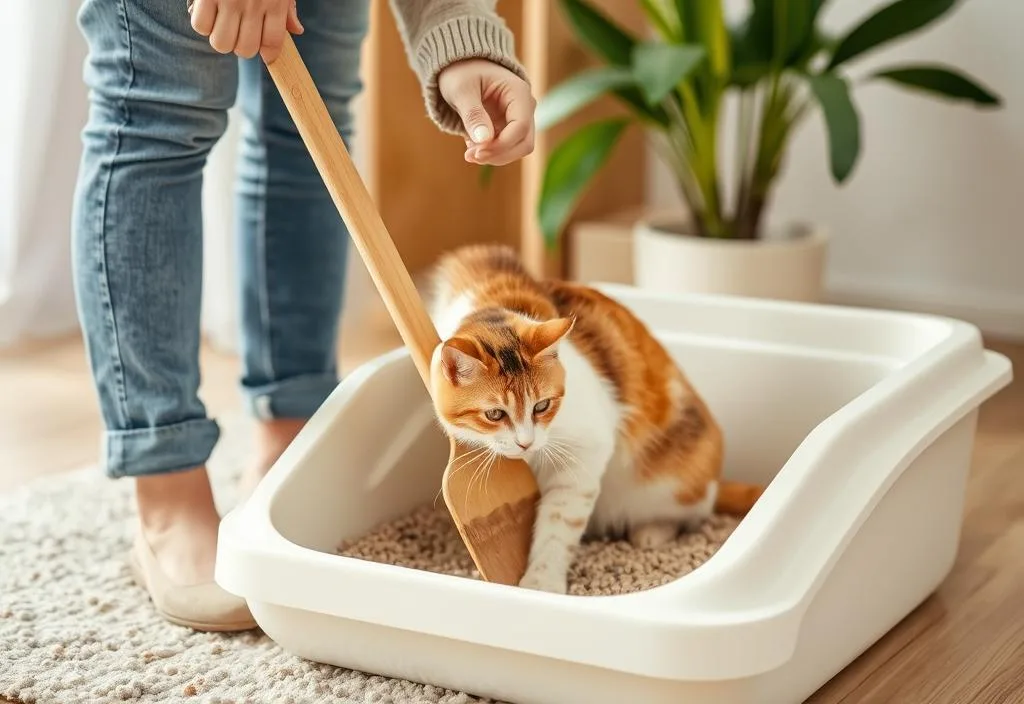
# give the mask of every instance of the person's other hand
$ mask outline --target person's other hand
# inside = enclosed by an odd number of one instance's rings
[[[472,164],[506,165],[533,152],[535,128],[534,117],[536,102],[527,83],[514,73],[492,61],[474,58],[456,62],[442,70],[438,78],[439,89],[442,97],[460,116],[464,126],[466,146],[465,159]]]
[[[296,0],[189,0],[188,5],[192,27],[200,34],[209,38],[210,46],[223,55],[232,53],[245,58],[253,58],[258,52],[267,63],[272,62],[279,55],[286,33],[302,34],[304,30],[297,15]]]

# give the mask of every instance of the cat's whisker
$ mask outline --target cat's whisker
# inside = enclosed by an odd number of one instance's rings
[[[541,451],[540,458],[542,467],[546,467],[553,466],[554,464],[552,452],[546,445]]]
[[[559,458],[559,470],[567,472],[572,478],[578,488],[582,485],[582,478],[580,474],[580,469],[577,465],[575,458],[561,443],[556,440],[553,444],[549,441],[553,454]]]
[[[559,456],[569,460],[573,459],[573,456],[568,447],[569,446],[564,446],[558,443],[552,443],[551,446],[552,451],[558,454]]]
[[[557,456],[561,460],[563,464],[568,465],[574,464],[575,460],[575,456],[571,453],[567,447],[556,441],[557,442],[551,443],[549,441],[549,445],[554,456]]]
[[[490,461],[487,464],[484,473],[483,481],[485,496],[490,500],[490,489],[491,489],[489,480],[491,471],[496,463],[498,457],[498,453],[492,453]]]
[[[481,457],[486,453],[490,451],[490,448],[485,445],[473,448],[455,457],[452,461],[456,462],[463,459],[467,463],[477,458]]]
[[[479,481],[482,481],[486,475],[487,469],[495,460],[497,456],[489,447],[488,450],[488,454],[486,460],[483,460],[478,463],[470,479],[469,486],[469,493],[472,492],[474,484]]]
[[[572,462],[570,456],[563,454],[558,454],[561,452],[556,449],[552,449],[550,456],[552,464],[557,472],[568,472],[579,486],[579,479],[576,475],[572,467]]]
[[[468,450],[457,456],[452,460],[453,464],[462,460],[452,471],[449,476],[453,477],[460,471],[475,462],[479,465],[479,461],[485,453],[489,452],[490,448],[485,445],[477,447],[472,447]],[[433,505],[436,509],[438,498],[442,496],[443,488],[439,488],[433,500]]]

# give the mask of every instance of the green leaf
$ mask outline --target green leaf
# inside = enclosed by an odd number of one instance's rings
[[[699,21],[697,14],[699,10],[698,5],[707,0],[675,0],[676,13],[680,23],[681,29],[681,38],[683,42],[698,42],[700,39],[698,27]]]
[[[605,14],[583,0],[559,0],[569,22],[579,37],[590,49],[613,65],[628,66],[631,62],[631,52],[637,40]]]
[[[559,0],[568,21],[583,44],[614,66],[627,67],[631,65],[633,48],[637,40],[607,16],[583,0]],[[663,109],[649,107],[639,90],[634,87],[626,87],[612,91],[614,95],[633,109],[646,120],[663,126],[668,124],[669,118]]]
[[[563,226],[592,178],[606,162],[629,121],[615,118],[591,123],[569,136],[554,148],[548,158],[542,183],[538,206],[540,226],[547,245],[553,247]]]
[[[662,38],[671,41],[679,41],[681,37],[678,16],[673,16],[673,10],[666,6],[666,0],[641,0],[641,5],[649,22],[657,29]]]
[[[729,85],[745,88],[751,87],[771,73],[770,55],[764,56],[750,26],[751,19],[748,18],[743,22],[730,29],[731,62],[732,67],[729,77]]]
[[[551,89],[539,102],[535,117],[537,130],[545,130],[569,116],[604,94],[619,88],[635,86],[636,80],[632,71],[627,68],[613,66],[585,70]]]
[[[481,188],[486,190],[489,186],[493,177],[494,170],[495,166],[488,164],[482,164],[478,171],[478,184]]]
[[[815,27],[811,35],[803,48],[790,62],[790,66],[795,68],[799,71],[805,71],[809,66],[812,60],[821,52],[827,52],[831,53],[835,48],[837,44],[836,39],[830,35],[826,34],[822,29]]]
[[[888,80],[913,89],[951,99],[968,101],[982,105],[1001,106],[1001,99],[974,79],[951,68],[936,66],[919,65],[921,66],[905,66],[877,71],[871,77]]]
[[[811,36],[812,22],[811,11],[814,5],[806,0],[774,0],[773,5],[774,14],[773,21],[772,55],[776,65],[781,67],[789,64],[790,60],[798,54]],[[767,0],[761,0],[762,4]]]
[[[750,16],[738,28],[737,41],[742,42],[741,53],[747,63],[773,63],[779,67],[791,66],[806,52],[815,39],[815,22],[826,0],[753,0]]]
[[[832,175],[837,182],[842,183],[851,173],[859,155],[860,147],[860,133],[859,116],[852,102],[847,81],[838,74],[813,75],[808,78],[811,89],[822,109],[828,133],[830,148],[830,160]]]
[[[815,53],[825,47],[822,32],[816,28],[817,19],[827,0],[752,0],[752,10],[745,19],[730,29],[730,36],[732,68],[729,77],[729,85],[747,88],[768,77],[780,67],[805,67]]]
[[[855,57],[877,48],[884,44],[919,30],[938,19],[953,8],[958,0],[896,0],[870,16],[842,38],[831,59],[827,69],[829,71]]]
[[[684,43],[705,47],[711,71],[716,76],[724,78],[729,70],[731,50],[729,32],[723,16],[722,0],[677,0],[677,8],[682,18]]]
[[[635,45],[633,53],[633,73],[649,105],[657,105],[670,93],[677,84],[689,75],[705,56],[705,51],[701,46],[669,44],[657,42],[646,42]]]
[[[737,28],[739,36],[734,39],[742,50],[748,60],[752,62],[765,63],[770,63],[772,56],[772,49],[774,41],[774,13],[770,3],[757,0],[753,0],[750,14]]]

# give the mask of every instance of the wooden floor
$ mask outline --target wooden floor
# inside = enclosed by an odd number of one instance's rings
[[[965,514],[961,549],[955,569],[939,590],[884,638],[812,697],[812,704],[1024,704],[1024,382],[1017,381],[986,404],[982,409]],[[35,478],[97,461],[99,424],[95,401],[80,342],[72,340],[0,354],[0,444],[4,458],[0,466],[0,492]],[[238,408],[237,363],[231,356],[204,349],[202,394],[214,416]],[[990,347],[1010,356],[1020,376],[1024,375],[1024,345],[988,343]],[[378,350],[371,343],[351,352],[342,367],[348,367]],[[393,338],[377,347],[394,346]]]

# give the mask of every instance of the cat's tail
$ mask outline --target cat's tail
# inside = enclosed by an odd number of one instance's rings
[[[750,510],[760,497],[764,490],[763,486],[740,482],[724,480],[720,480],[714,509],[715,512],[737,516],[743,516]]]

